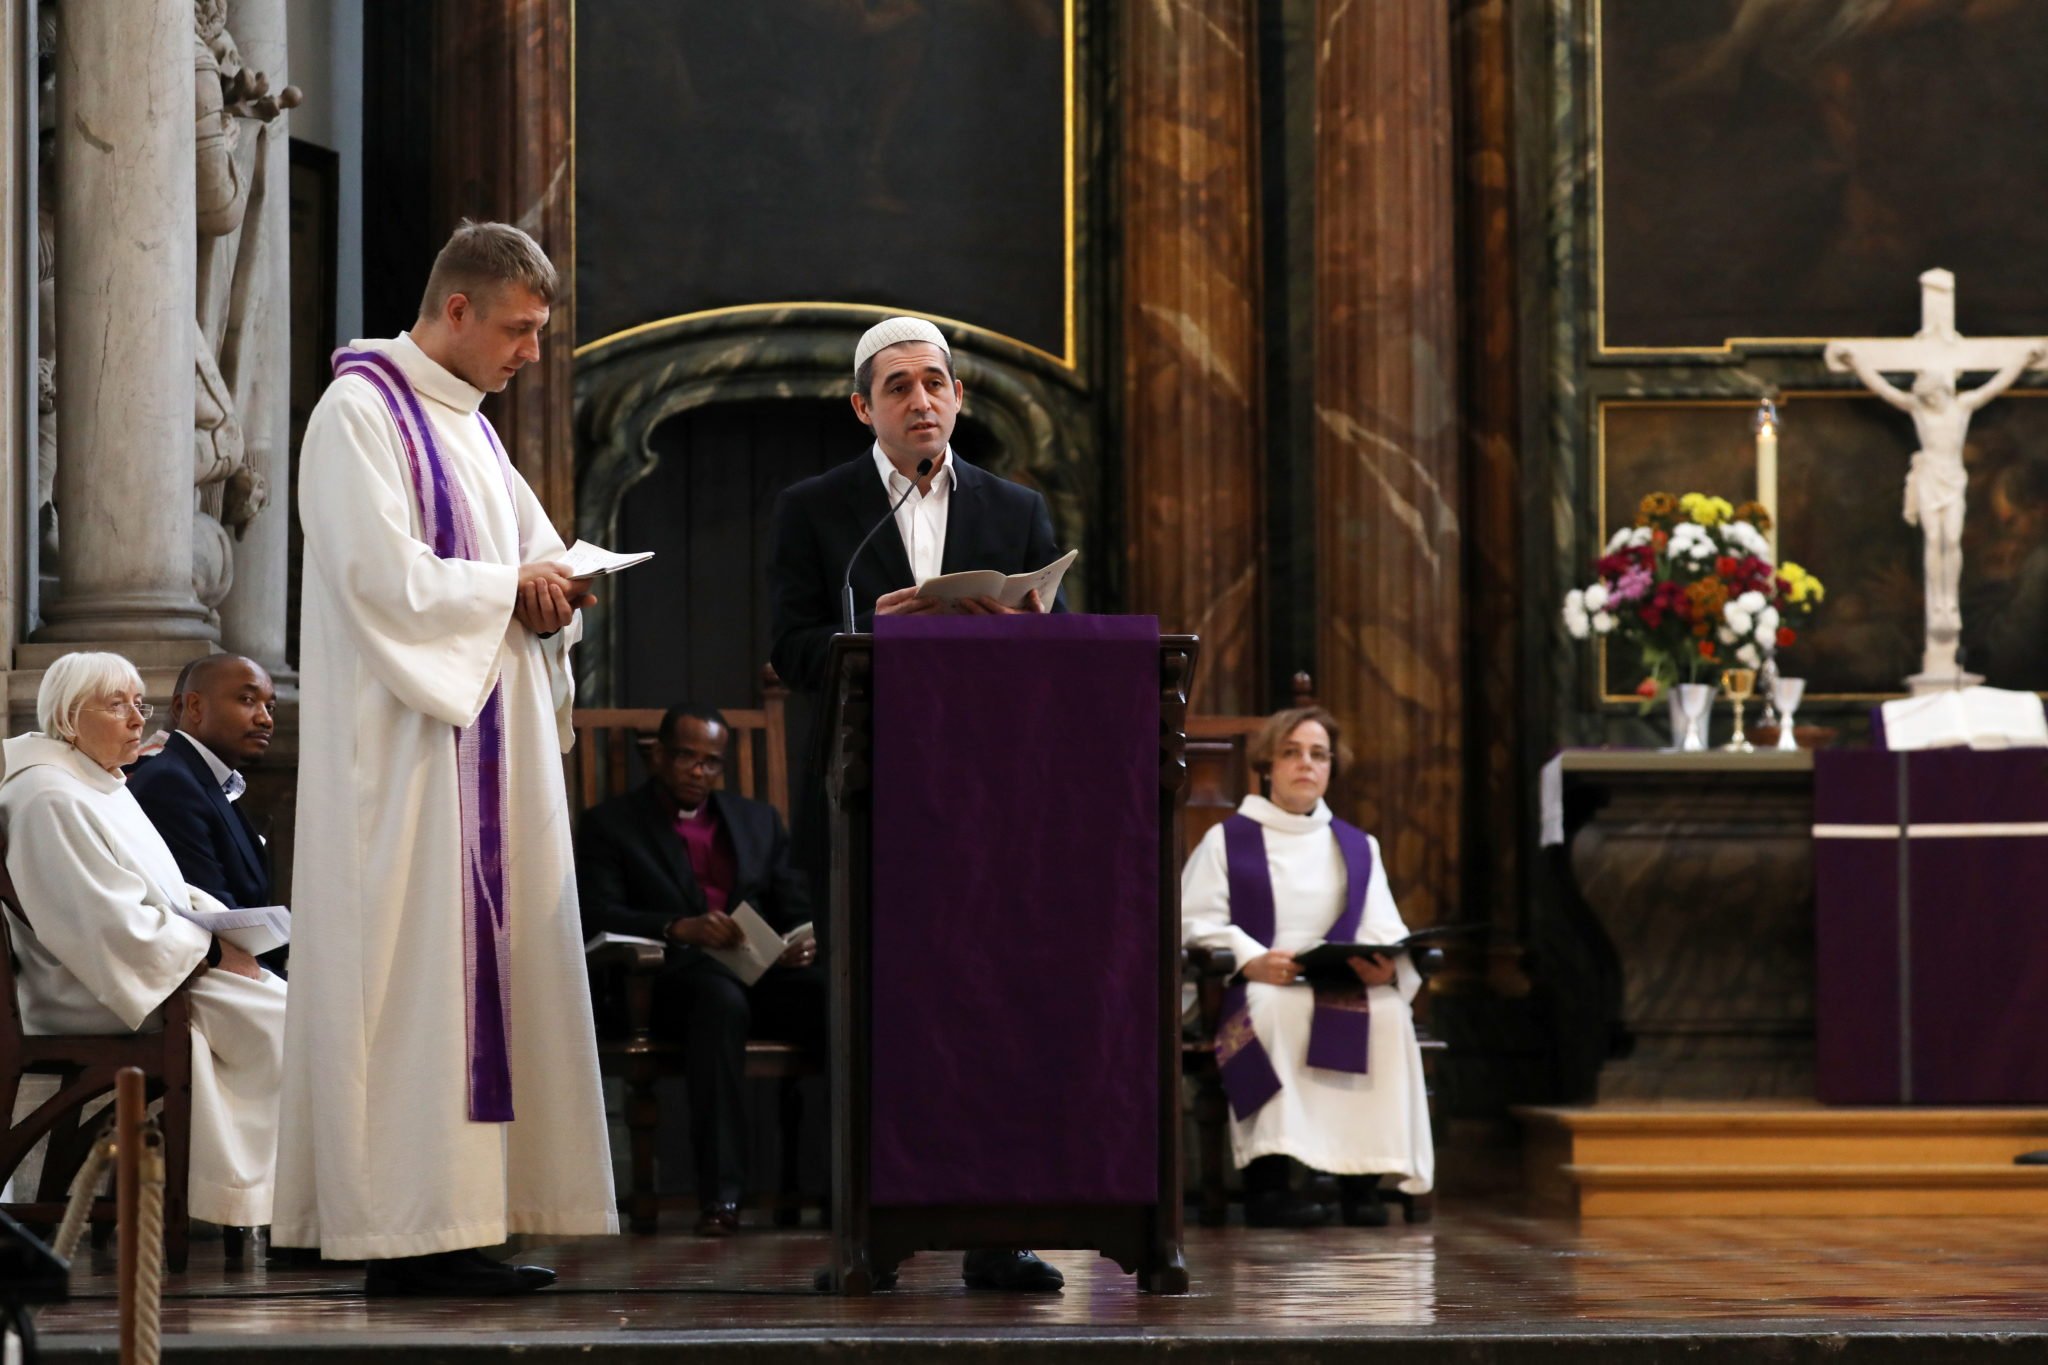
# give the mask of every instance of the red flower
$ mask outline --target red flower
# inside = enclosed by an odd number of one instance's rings
[[[1662,529],[1653,530],[1652,544],[1661,551],[1669,542],[1669,533]]]
[[[1739,568],[1739,562],[1735,557],[1725,555],[1717,557],[1715,564],[1715,571],[1717,575],[1725,579],[1732,579],[1737,575]]]
[[[1797,633],[1790,627],[1781,626],[1777,633],[1777,645],[1780,649],[1789,647],[1796,643]]]
[[[1697,647],[1701,657],[1710,660],[1715,657],[1716,648],[1714,643],[1710,640],[1701,640]]]
[[[1636,694],[1647,699],[1654,699],[1658,692],[1658,683],[1654,677],[1646,677],[1636,688]]]

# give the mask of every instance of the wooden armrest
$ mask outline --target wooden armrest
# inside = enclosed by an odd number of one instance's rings
[[[1228,979],[1236,973],[1237,969],[1234,953],[1228,949],[1215,949],[1200,947],[1184,948],[1185,973],[1199,981],[1204,978]]]
[[[586,953],[588,964],[592,967],[619,967],[630,973],[656,972],[664,965],[665,953],[662,947],[651,944],[608,943]]]

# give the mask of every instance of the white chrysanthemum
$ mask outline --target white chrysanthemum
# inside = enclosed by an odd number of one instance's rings
[[[1721,644],[1728,645],[1733,645],[1738,637],[1730,627],[1724,624],[1718,628],[1717,635]]]
[[[1752,525],[1746,522],[1729,522],[1722,529],[1730,543],[1743,552],[1770,563],[1770,551],[1767,539]]]
[[[1575,639],[1586,639],[1589,632],[1589,618],[1584,606],[1584,593],[1578,589],[1568,591],[1563,607],[1562,616],[1568,631]]]
[[[1614,615],[1605,611],[1599,611],[1592,616],[1591,624],[1595,633],[1603,635],[1610,633],[1616,624],[1616,619]]]
[[[1748,636],[1754,628],[1754,619],[1751,613],[1743,609],[1738,602],[1726,605],[1723,614],[1724,628],[1734,636]]]
[[[1758,668],[1761,663],[1761,655],[1757,647],[1753,644],[1744,644],[1737,649],[1736,654],[1739,661],[1745,666],[1751,668]]]
[[[1637,527],[1630,532],[1628,543],[1630,548],[1641,548],[1650,544],[1653,539],[1653,530],[1648,527]]]
[[[1777,632],[1781,622],[1780,612],[1774,607],[1767,606],[1757,617],[1756,636],[1767,645],[1775,643]]]
[[[1754,590],[1745,592],[1735,599],[1735,604],[1753,619],[1767,607],[1767,600],[1761,592]]]
[[[1631,542],[1632,528],[1624,527],[1616,531],[1607,544],[1606,553],[1613,554],[1628,546]]]
[[[1608,589],[1604,583],[1597,582],[1584,589],[1583,603],[1586,610],[1590,612],[1600,612],[1607,606],[1609,595]]]

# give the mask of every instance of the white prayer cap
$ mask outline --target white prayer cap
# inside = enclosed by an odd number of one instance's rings
[[[872,327],[861,337],[856,349],[854,363],[855,374],[877,352],[887,347],[906,342],[926,342],[936,346],[950,358],[950,348],[944,336],[936,326],[923,319],[905,316],[898,316],[886,319]]]

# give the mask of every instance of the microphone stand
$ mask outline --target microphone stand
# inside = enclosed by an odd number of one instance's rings
[[[891,507],[888,513],[871,527],[848,560],[842,587],[842,634],[855,634],[855,605],[851,579],[852,572],[860,554],[883,526],[889,524],[917,486],[915,479]],[[927,458],[920,461],[916,469],[917,478],[922,478],[929,474],[933,466],[932,460]]]

